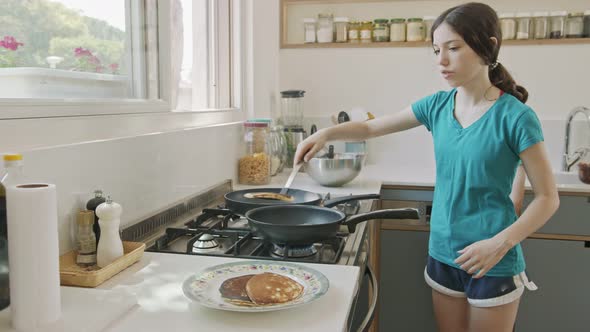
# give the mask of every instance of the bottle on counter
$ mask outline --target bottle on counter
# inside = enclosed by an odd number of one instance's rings
[[[96,265],[96,238],[93,229],[95,215],[93,211],[89,210],[79,211],[77,218],[77,237],[76,235],[78,253],[76,260],[77,264],[84,267]]]
[[[124,255],[122,241],[119,234],[120,218],[122,211],[121,205],[115,202],[108,196],[105,202],[99,205],[96,209],[96,215],[98,215],[101,232],[101,237],[97,247],[97,264],[101,269]]]
[[[15,184],[24,180],[22,155],[18,154],[8,154],[3,156],[5,173],[0,182],[0,311],[10,305],[9,276],[8,251],[7,216],[6,205],[6,186],[10,184]]]
[[[86,209],[91,211],[95,213],[97,207],[101,204],[105,202],[106,200],[103,196],[103,191],[99,189],[98,189],[94,191],[95,197],[89,200],[86,205]],[[95,214],[93,226],[93,231],[95,235],[96,241],[96,243],[98,243],[100,239],[100,233],[101,235],[100,227],[98,222],[98,218]]]

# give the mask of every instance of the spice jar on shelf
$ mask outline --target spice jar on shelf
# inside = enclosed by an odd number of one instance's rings
[[[427,41],[431,41],[431,32],[432,26],[436,17],[434,16],[424,16],[423,18],[425,30],[425,40]]]
[[[360,23],[357,21],[352,20],[354,21],[350,21],[348,28],[348,41],[352,43],[358,43],[360,40]]]
[[[502,39],[505,40],[512,40],[516,38],[516,25],[515,14],[513,13],[500,13],[499,16],[502,34]]]
[[[516,14],[517,27],[516,32],[516,39],[521,40],[526,40],[531,38],[531,14],[528,12],[522,12]]]
[[[390,33],[389,28],[389,20],[387,19],[375,19],[373,23],[373,41],[376,42],[388,42]]]
[[[581,12],[576,12],[574,13],[570,13],[567,17],[566,21],[565,36],[567,38],[580,38],[583,36],[584,24],[583,17],[584,19],[584,14]]]
[[[360,26],[360,42],[365,43],[370,43],[372,40],[372,36],[373,26],[372,21],[363,21]]]
[[[334,33],[333,18],[333,14],[318,14],[317,27],[317,33],[316,31],[317,38],[318,43],[329,43],[333,42]]]
[[[422,18],[409,18],[407,21],[407,41],[423,41],[424,39],[424,23]]]
[[[557,39],[564,38],[565,21],[567,16],[567,11],[554,11],[550,13],[550,27],[549,38],[553,39]]]
[[[259,185],[270,183],[271,166],[270,161],[268,140],[269,132],[269,124],[261,122],[246,122],[244,125],[244,133],[245,155],[239,161],[238,183],[242,184]]]
[[[533,31],[534,31],[533,35],[534,39],[545,39],[549,37],[549,12],[534,12],[533,15]]]
[[[393,18],[395,19],[391,19],[390,30],[390,41],[395,42],[402,42],[406,40],[406,23],[404,18]]]
[[[337,42],[347,42],[348,40],[348,30],[349,18],[347,17],[335,17],[334,20],[334,26],[335,34],[334,41]]]
[[[314,18],[305,18],[303,19],[304,27],[304,43],[315,43],[316,41],[316,19]]]

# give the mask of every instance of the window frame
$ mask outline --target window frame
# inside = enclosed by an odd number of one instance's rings
[[[134,5],[135,10],[131,10],[127,15],[134,15],[134,22],[143,22],[143,18],[154,21],[157,16],[156,29],[148,29],[144,32],[133,28],[129,38],[137,38],[137,33],[142,34],[142,41],[156,42],[157,59],[144,52],[140,59],[146,63],[157,64],[157,70],[150,73],[148,68],[144,73],[146,77],[145,84],[154,79],[158,82],[157,90],[147,87],[147,94],[159,93],[159,99],[150,100],[146,99],[41,99],[0,99],[0,121],[7,120],[66,117],[78,117],[112,115],[126,115],[133,114],[176,113],[172,108],[170,100],[170,73],[171,65],[169,52],[160,51],[169,49],[170,23],[170,5],[169,0],[151,0],[137,1],[125,0],[127,9]],[[241,55],[243,40],[240,27],[243,13],[240,4],[240,0],[229,0],[230,13],[229,38],[231,43],[229,48],[230,60],[229,70],[230,74],[229,87],[229,107],[207,107],[196,110],[180,110],[184,113],[233,112],[242,110],[242,71],[244,61]],[[133,61],[133,66],[138,66],[137,61]],[[132,68],[136,71],[137,67]]]

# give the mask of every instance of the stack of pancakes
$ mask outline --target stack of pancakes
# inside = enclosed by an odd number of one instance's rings
[[[249,306],[270,305],[284,303],[291,301],[299,297],[303,293],[304,287],[293,279],[285,276],[273,273],[263,273],[255,275],[245,275],[228,279],[221,284],[219,290],[223,298],[236,305]]]

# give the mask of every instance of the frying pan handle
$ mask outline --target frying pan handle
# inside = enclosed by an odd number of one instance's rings
[[[369,212],[355,215],[346,220],[344,224],[348,226],[349,232],[354,233],[356,229],[357,224],[368,220],[379,219],[419,219],[419,214],[417,209],[407,208],[405,209],[386,209],[374,211]]]
[[[328,207],[330,208],[342,203],[358,200],[378,199],[380,198],[380,194],[365,194],[361,195],[352,195],[339,197],[332,199],[326,200],[323,205],[324,207]]]

